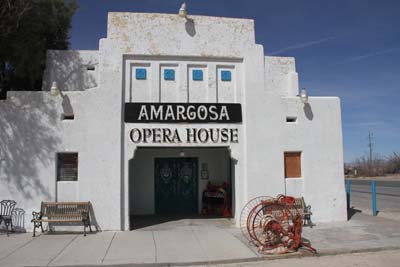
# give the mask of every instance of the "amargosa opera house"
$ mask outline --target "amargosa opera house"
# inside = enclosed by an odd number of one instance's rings
[[[242,207],[254,197],[284,194],[303,198],[312,208],[314,222],[346,220],[346,214],[343,172],[343,155],[340,100],[336,97],[307,97],[306,91],[300,91],[294,58],[264,56],[263,46],[255,44],[254,20],[200,16],[181,17],[173,14],[108,13],[107,37],[99,41],[99,51],[48,51],[42,92],[9,92],[6,100],[0,101],[0,160],[0,199],[14,199],[26,212],[25,228],[32,229],[30,213],[39,210],[41,201],[90,201],[99,227],[104,230],[130,230],[143,215],[190,217],[194,216],[231,217],[238,223]]]

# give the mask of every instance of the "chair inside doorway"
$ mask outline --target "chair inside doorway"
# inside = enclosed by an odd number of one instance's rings
[[[212,184],[211,182],[208,182],[207,187],[203,192],[202,197],[202,214],[208,216],[220,216],[228,218],[232,217],[231,202],[231,185],[225,182],[221,185]]]

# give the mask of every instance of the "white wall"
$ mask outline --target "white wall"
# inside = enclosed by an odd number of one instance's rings
[[[31,218],[31,212],[40,210],[40,201],[55,201],[57,189],[61,194],[60,199],[68,201],[92,201],[99,229],[120,230],[120,218],[110,216],[107,211],[119,206],[121,195],[118,183],[120,176],[120,167],[114,163],[120,153],[118,141],[118,135],[120,127],[120,117],[117,117],[117,126],[112,126],[119,109],[115,109],[111,112],[107,112],[106,108],[99,112],[98,106],[110,106],[102,103],[105,97],[97,92],[101,89],[94,89],[83,92],[63,92],[62,96],[51,96],[49,92],[9,92],[6,100],[0,102],[0,110],[2,115],[0,119],[1,135],[0,147],[2,163],[0,171],[0,178],[4,186],[0,187],[0,199],[16,199],[18,206],[26,211],[26,229],[30,230],[33,226],[29,223]],[[79,156],[78,169],[78,180],[71,189],[71,183],[62,182],[56,185],[56,154],[61,152],[78,152]],[[62,120],[62,115],[66,106],[73,110],[76,119],[70,121]]]
[[[189,15],[188,19],[180,17],[176,14],[136,13],[110,12],[108,15],[107,39],[112,40],[115,45],[123,49],[126,54],[141,55],[196,56],[201,56],[205,58],[220,57],[241,57],[244,50],[251,49],[255,44],[254,20],[250,19],[243,19]]]
[[[293,97],[299,94],[299,90],[298,73],[296,72],[295,59],[292,57],[283,57],[265,56],[265,66],[264,73],[265,71],[266,89],[269,91],[274,93],[275,95],[283,97]]]
[[[306,203],[312,205],[313,219],[316,221],[342,221],[347,219],[346,206],[346,200],[344,186],[343,159],[341,117],[340,100],[335,97],[309,97],[309,103],[305,105],[297,98],[288,98],[282,99],[282,103],[286,116],[297,116],[297,123],[286,123],[283,137],[286,141],[284,144],[284,151],[302,151],[302,178],[292,180],[286,178],[286,191],[301,193],[305,198]]]

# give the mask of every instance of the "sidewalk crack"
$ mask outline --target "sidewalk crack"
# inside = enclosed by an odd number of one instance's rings
[[[77,239],[79,235],[77,235],[67,243],[59,252],[60,253],[58,253],[48,262],[46,266],[49,266],[58,256],[62,254],[62,253],[71,243]]]
[[[107,248],[107,249],[104,256],[101,261],[102,266],[103,264],[103,263],[108,254],[109,251],[111,247],[113,241],[116,235],[116,232],[115,232],[111,239],[111,240],[108,247]]]
[[[206,252],[203,246],[202,246],[200,241],[198,237],[195,232],[195,229],[192,228],[191,230],[203,254],[207,259],[208,264],[210,262],[210,258],[208,254]]]
[[[39,236],[34,238],[33,237],[28,241],[22,245],[13,250],[9,253],[3,257],[1,259],[0,257],[0,261],[4,260],[5,259],[13,254],[19,250],[23,248],[33,241],[36,238],[36,239],[41,237]]]
[[[155,263],[159,262],[158,261],[157,256],[157,247],[154,234],[154,231],[152,231],[152,235],[154,244],[155,252]]]

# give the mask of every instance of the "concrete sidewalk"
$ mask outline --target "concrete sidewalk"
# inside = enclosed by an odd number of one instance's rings
[[[239,229],[232,225],[229,220],[221,219],[186,219],[162,224],[129,232],[103,232],[89,235],[85,237],[81,234],[47,234],[32,238],[31,233],[23,234],[11,234],[9,238],[2,232],[0,236],[0,266],[54,266],[125,265],[184,265],[252,261],[263,259],[265,255],[259,255],[254,247],[248,245],[244,239]],[[312,228],[305,228],[302,235],[308,239],[321,255],[400,248],[400,233],[398,229],[398,222],[390,220],[356,213],[349,222],[320,224]],[[285,253],[284,257],[291,256]]]

